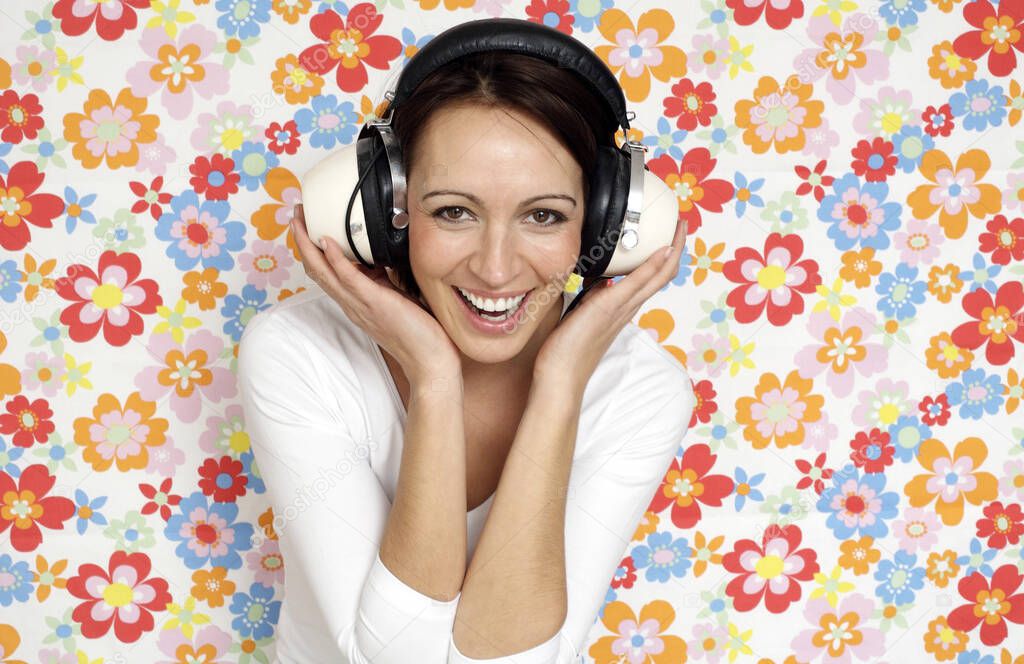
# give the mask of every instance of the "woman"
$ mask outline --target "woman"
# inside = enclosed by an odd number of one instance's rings
[[[562,289],[580,253],[582,224],[596,141],[613,141],[590,122],[598,101],[574,73],[525,56],[491,52],[462,58],[432,73],[394,115],[394,126],[403,147],[409,206],[409,264],[394,272],[356,267],[329,238],[321,251],[308,239],[299,206],[292,228],[307,274],[321,287],[278,303],[249,321],[239,350],[239,375],[248,429],[269,494],[287,570],[277,640],[280,662],[575,662],[631,537],[685,433],[694,403],[688,377],[674,357],[631,323],[642,304],[676,275],[684,231],[677,226],[674,242],[610,288],[600,288],[560,321],[572,298]]]

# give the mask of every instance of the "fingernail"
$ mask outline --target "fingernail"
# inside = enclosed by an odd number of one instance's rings
[[[662,255],[663,259],[667,259],[670,255],[674,248],[675,247],[669,246],[662,253]]]
[[[322,250],[326,253],[327,249],[327,242],[326,238],[321,238],[319,244]]]

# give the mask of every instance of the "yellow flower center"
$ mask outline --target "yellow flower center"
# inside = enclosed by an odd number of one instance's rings
[[[133,600],[133,589],[125,584],[121,583],[112,583],[103,590],[102,595],[105,602],[109,605],[115,607],[121,607],[131,604]]]
[[[120,288],[113,284],[104,284],[97,287],[93,290],[92,297],[94,304],[103,309],[111,309],[120,305],[124,295]]]
[[[755,565],[755,570],[760,577],[767,579],[771,579],[782,573],[784,566],[784,562],[779,556],[773,555],[767,555],[760,559]]]
[[[760,287],[766,290],[771,290],[782,286],[786,280],[786,272],[782,267],[775,265],[767,265],[758,272],[757,281]]]

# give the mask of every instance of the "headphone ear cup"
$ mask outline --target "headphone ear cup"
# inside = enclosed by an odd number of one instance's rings
[[[608,145],[598,145],[597,163],[591,182],[582,237],[580,257],[577,266],[577,272],[584,278],[607,276],[605,272],[615,253],[625,214],[630,180],[630,167],[629,156],[619,149]]]
[[[393,208],[393,189],[389,167],[383,141],[378,131],[372,127],[366,127],[364,133],[357,142],[359,170],[361,174],[369,170],[362,184],[359,196],[362,202],[366,219],[366,228],[375,266],[395,267],[398,261],[407,255],[406,229],[395,229],[390,222]]]

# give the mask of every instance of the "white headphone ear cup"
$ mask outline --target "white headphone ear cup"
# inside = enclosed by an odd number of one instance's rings
[[[620,243],[616,244],[611,260],[602,276],[608,277],[626,275],[638,267],[658,249],[671,244],[675,234],[679,212],[677,199],[674,191],[657,175],[645,168],[644,172],[643,199],[643,206],[639,223],[640,231],[639,243],[632,249],[625,248]]]
[[[335,240],[349,260],[358,261],[356,254],[352,249],[352,243],[363,260],[370,264],[374,264],[365,218],[361,194],[356,195],[351,209],[350,225],[352,240],[350,245],[345,229],[345,217],[351,195],[359,180],[357,145],[356,141],[332,152],[309,169],[300,179],[303,210],[308,236],[317,245],[322,237],[327,236]]]

